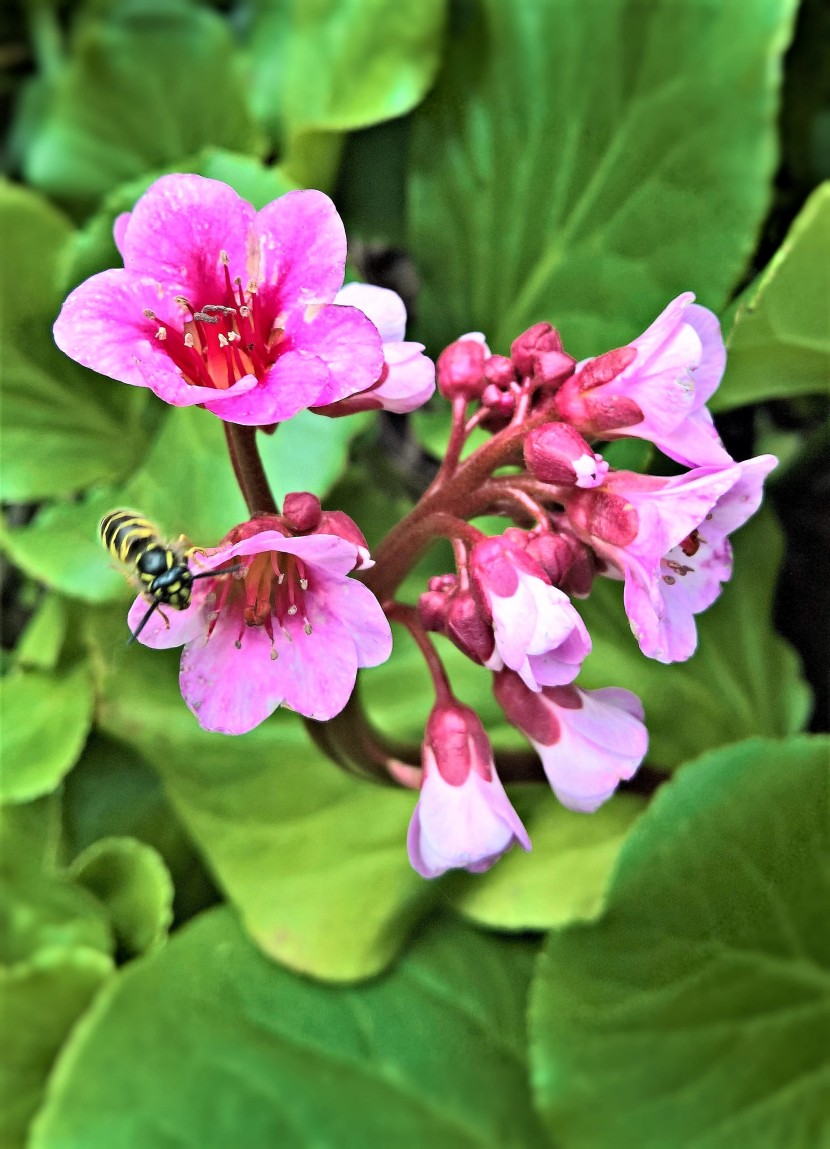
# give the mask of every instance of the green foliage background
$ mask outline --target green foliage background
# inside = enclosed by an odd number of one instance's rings
[[[812,547],[830,390],[830,196],[817,55],[827,17],[813,0],[653,0],[516,0],[83,0],[32,0],[5,18],[13,66],[0,97],[13,114],[0,201],[2,224],[2,548],[7,562],[0,785],[0,1146],[45,1149],[410,1146],[707,1149],[830,1146],[830,772],[828,740],[806,733],[812,701],[798,654],[772,625],[779,568],[787,572],[778,607],[810,669],[824,666],[811,633],[827,599]],[[642,695],[651,734],[650,766],[667,777],[653,798],[621,793],[591,818],[564,811],[538,786],[511,794],[534,840],[533,854],[512,854],[486,875],[455,874],[428,884],[409,869],[404,843],[414,795],[339,773],[288,713],[235,740],[202,732],[177,692],[177,653],[123,647],[129,590],[95,540],[98,518],[114,505],[138,506],[167,530],[211,545],[245,515],[216,418],[198,409],[166,410],[149,394],[94,375],[59,354],[49,332],[65,292],[93,272],[117,264],[111,223],[163,171],[194,171],[227,181],[259,207],[292,187],[319,186],[333,195],[347,224],[356,271],[371,278],[392,264],[414,305],[413,330],[433,356],[461,332],[481,329],[499,352],[530,322],[551,320],[578,357],[633,339],[674,295],[689,289],[722,316],[731,354],[712,407],[737,457],[772,449],[782,459],[770,487],[786,533],[768,508],[736,537],[735,579],[700,623],[700,652],[669,668],[643,660],[628,629],[616,584],[602,584],[582,606],[595,644],[582,683],[625,686]],[[388,452],[374,417],[328,421],[303,414],[262,444],[274,491],[309,489],[356,517],[373,544],[412,502],[412,479]],[[429,707],[428,681],[413,651],[399,640],[392,660],[361,684],[372,719],[394,736],[417,740]],[[507,745],[483,672],[447,651],[454,684]],[[439,402],[409,423],[426,452],[447,433]]]

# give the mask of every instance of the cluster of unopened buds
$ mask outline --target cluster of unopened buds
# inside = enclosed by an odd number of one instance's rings
[[[341,511],[328,511],[308,492],[290,495],[276,508],[256,451],[255,434],[308,408],[327,418],[369,409],[413,411],[433,395],[436,371],[420,345],[404,341],[405,310],[394,292],[343,281],[346,237],[331,201],[316,191],[290,193],[258,213],[226,186],[194,175],[159,179],[114,230],[125,265],[82,283],[67,300],[54,329],[57,342],[70,356],[118,380],[147,387],[173,405],[199,404],[223,419],[234,467],[251,516],[210,550],[192,552],[189,561],[199,576],[186,609],[153,613],[139,639],[149,647],[182,646],[181,691],[203,728],[228,734],[244,734],[283,704],[311,720],[317,742],[341,764],[421,788],[408,835],[411,863],[427,878],[455,867],[484,871],[516,842],[529,850],[530,840],[502,785],[481,718],[456,698],[431,634],[440,634],[491,674],[495,696],[507,718],[530,742],[559,801],[573,810],[593,812],[638,771],[649,740],[639,699],[625,688],[583,689],[576,682],[592,641],[573,600],[588,596],[597,577],[622,580],[624,609],[644,656],[667,663],[689,658],[697,643],[695,616],[713,603],[731,572],[730,534],[758,508],[772,455],[737,464],[723,447],[706,406],[725,369],[725,351],[716,316],[681,295],[633,343],[579,363],[566,353],[556,329],[540,322],[516,338],[508,355],[492,354],[482,333],[461,336],[437,360],[437,386],[453,410],[449,442],[436,476],[416,505],[377,547],[373,559],[358,526]],[[371,729],[353,692],[358,669],[384,663],[393,649],[390,620],[404,625],[423,653],[436,692],[418,763]],[[612,468],[595,447],[620,437],[646,440],[685,470],[669,478]],[[395,599],[400,585],[429,547],[440,537],[451,541],[456,569],[430,579],[415,606]],[[482,532],[473,521],[496,514],[512,525],[493,537]],[[140,595],[129,615],[134,630],[147,612],[147,598]],[[490,434],[475,450],[468,440],[478,428]]]

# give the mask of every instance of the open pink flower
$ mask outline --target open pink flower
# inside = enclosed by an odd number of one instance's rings
[[[631,344],[577,365],[575,374],[561,386],[554,402],[561,417],[588,437],[607,439],[633,437],[651,441],[669,457],[687,466],[723,466],[733,462],[721,442],[705,404],[719,385],[725,366],[725,350],[717,317],[709,310],[693,303],[694,295],[687,292],[671,302],[649,328]]]
[[[476,588],[491,615],[495,648],[484,664],[490,669],[499,670],[506,666],[517,673],[530,689],[537,691],[546,685],[560,685],[573,681],[591,648],[591,641],[584,623],[565,593],[552,585],[540,565],[524,550],[502,537],[493,537],[476,544],[471,555],[470,566]]]
[[[411,412],[424,404],[435,391],[435,364],[423,353],[424,345],[405,341],[406,311],[403,301],[394,291],[369,284],[349,283],[336,294],[335,303],[358,309],[370,319],[383,340],[384,365],[378,379],[367,389],[325,406],[315,408],[316,413],[332,417],[337,417],[360,411],[381,409],[397,413]]]
[[[593,812],[614,793],[620,781],[630,779],[644,759],[648,746],[648,733],[643,721],[644,715],[642,704],[636,695],[624,689],[610,688],[588,691],[572,685],[546,688],[540,693],[534,693],[511,671],[503,671],[495,676],[494,687],[496,697],[510,721],[526,734],[539,755],[547,777],[556,796],[565,807],[582,812]]]
[[[283,703],[304,716],[326,721],[345,707],[354,687],[358,668],[378,665],[390,657],[392,642],[390,627],[378,602],[367,588],[347,575],[362,561],[357,545],[330,533],[288,538],[265,517],[230,532],[235,540],[191,561],[194,571],[216,570],[240,564],[241,571],[195,581],[190,606],[181,612],[169,611],[166,621],[157,610],[138,639],[147,646],[161,649],[183,645],[180,680],[183,697],[203,728],[227,734],[241,734],[253,729]],[[129,612],[129,625],[134,630],[148,607],[140,596]]]
[[[408,851],[412,867],[425,878],[434,878],[453,868],[463,868],[476,873],[488,870],[515,842],[530,851],[530,840],[496,773],[490,744],[480,720],[470,708],[454,702],[436,704],[427,723],[423,748],[423,780],[420,796],[411,820],[408,835]]]
[[[732,553],[727,536],[745,522],[760,505],[764,478],[778,464],[774,456],[766,455],[726,467],[699,468],[671,479],[620,471],[610,474],[601,488],[575,492],[567,507],[567,515],[576,532],[625,579],[624,603],[630,624],[644,654],[665,663],[685,660],[693,654],[698,640],[694,616],[712,604],[731,575]]]
[[[188,173],[160,177],[116,225],[115,234],[125,267],[96,274],[76,288],[66,300],[54,328],[55,341],[66,354],[86,366],[128,384],[147,387],[166,402],[178,406],[200,404],[228,422],[267,426],[287,419],[308,406],[332,402],[373,385],[384,365],[380,335],[361,310],[332,303],[343,280],[347,244],[342,223],[329,197],[315,190],[290,192],[258,212],[224,183]]]

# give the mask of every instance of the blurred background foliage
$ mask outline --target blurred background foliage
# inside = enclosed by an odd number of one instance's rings
[[[2,275],[3,722],[0,785],[0,1144],[9,1149],[326,1146],[776,1147],[830,1144],[826,1096],[830,1007],[830,830],[826,712],[828,416],[830,327],[830,13],[820,0],[602,0],[229,0],[35,0],[2,10],[4,73],[0,98],[10,121],[0,199],[4,256]],[[737,536],[735,580],[701,621],[699,654],[669,668],[640,657],[613,584],[598,586],[583,608],[595,643],[583,684],[627,686],[642,696],[651,733],[650,767],[667,775],[654,799],[623,792],[590,819],[559,808],[539,786],[518,787],[512,796],[535,841],[532,855],[510,855],[487,875],[456,874],[429,884],[409,870],[404,843],[414,795],[348,777],[321,756],[295,717],[282,712],[242,739],[203,733],[177,693],[177,653],[123,647],[129,589],[95,540],[98,518],[115,505],[137,506],[169,531],[211,545],[245,514],[215,417],[196,409],[167,410],[148,393],[107,381],[61,356],[50,329],[65,292],[93,272],[118,264],[111,224],[159,174],[175,169],[223,179],[259,207],[293,187],[320,187],[333,196],[349,231],[351,274],[399,290],[430,355],[464,331],[482,329],[498,352],[532,321],[551,320],[578,357],[633,339],[675,294],[690,289],[722,316],[731,356],[712,408],[736,458],[771,449],[782,460],[770,483],[770,507]],[[261,444],[275,491],[308,489],[354,516],[374,544],[423,488],[448,425],[438,401],[415,418],[295,419]],[[394,657],[361,685],[372,720],[395,736],[417,740],[429,707],[428,679],[400,634]],[[513,744],[489,694],[488,675],[448,650],[453,681],[502,746]],[[421,564],[420,576],[443,569],[440,553]],[[618,466],[662,465],[620,454]]]

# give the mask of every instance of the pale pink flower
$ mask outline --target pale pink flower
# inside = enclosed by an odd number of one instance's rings
[[[589,438],[635,437],[653,442],[664,454],[686,466],[723,466],[733,462],[721,442],[705,404],[719,385],[725,366],[725,349],[717,317],[709,310],[693,303],[694,295],[687,292],[671,302],[646,331],[626,347],[578,364],[574,375],[563,384],[554,401],[560,416]]]
[[[766,455],[726,467],[699,468],[671,479],[620,471],[609,474],[602,488],[575,492],[567,507],[568,518],[580,537],[625,580],[624,603],[631,627],[644,654],[665,663],[685,660],[693,654],[698,640],[694,616],[712,604],[731,575],[733,554],[727,536],[745,522],[760,506],[764,477],[778,464],[774,456]]]
[[[539,755],[548,780],[558,800],[569,809],[582,812],[593,812],[612,796],[621,780],[630,780],[644,759],[648,746],[648,733],[643,721],[644,715],[642,704],[636,695],[624,689],[610,688],[588,691],[575,686],[549,687],[538,693],[531,692],[513,672],[504,671],[495,676],[494,687],[496,697],[510,721],[526,735]]]
[[[314,408],[317,414],[338,417],[361,411],[381,409],[397,413],[408,413],[422,406],[435,391],[435,365],[423,352],[425,347],[419,343],[405,341],[406,311],[403,301],[394,291],[369,284],[349,283],[336,294],[335,303],[357,309],[367,316],[380,334],[383,341],[384,364],[378,379],[368,388],[332,404]]]
[[[546,685],[561,685],[573,681],[591,648],[591,641],[584,623],[565,593],[552,585],[540,565],[521,548],[501,537],[493,537],[476,544],[471,555],[470,566],[475,586],[491,617],[495,644],[494,652],[484,663],[489,669],[499,670],[506,666],[517,672],[530,689],[537,691]]]
[[[183,697],[203,728],[227,734],[241,734],[253,729],[283,703],[304,716],[325,721],[343,709],[353,690],[358,669],[382,664],[391,654],[392,638],[388,621],[371,591],[347,575],[362,561],[358,545],[331,533],[286,538],[277,516],[256,520],[232,531],[229,542],[210,553],[190,559],[195,573],[241,565],[239,572],[195,580],[190,607],[182,611],[154,612],[138,640],[151,648],[184,647],[179,678]],[[128,614],[133,631],[146,613],[147,602],[139,596]]]
[[[408,851],[412,867],[425,878],[434,878],[453,868],[462,868],[474,872],[487,871],[515,842],[530,851],[530,840],[496,773],[490,744],[480,720],[470,708],[454,702],[436,704],[427,723],[423,748],[423,778],[421,792],[411,820],[408,835]]]
[[[275,425],[311,405],[329,403],[371,386],[383,370],[380,334],[360,310],[332,303],[343,280],[347,244],[342,223],[329,197],[315,190],[290,192],[258,212],[224,183],[191,174],[173,174],[158,179],[114,228],[125,266],[92,276],[69,295],[54,326],[55,343],[70,357],[100,373],[132,385],[149,388],[164,401],[177,406],[200,404],[228,422],[251,425]]]

